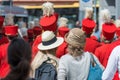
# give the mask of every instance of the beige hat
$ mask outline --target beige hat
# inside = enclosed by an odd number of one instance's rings
[[[38,49],[43,50],[49,50],[57,47],[61,45],[63,42],[64,41],[62,37],[56,37],[54,33],[51,31],[46,31],[42,33],[42,42],[38,45]]]
[[[83,30],[78,28],[74,28],[72,29],[71,29],[67,35],[65,37],[65,41],[69,44],[75,46],[84,46],[86,37]]]

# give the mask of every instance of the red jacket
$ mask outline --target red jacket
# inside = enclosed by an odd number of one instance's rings
[[[108,54],[107,51],[110,45],[111,44],[103,44],[103,45],[99,47],[95,50],[95,54],[96,56],[104,67],[106,67],[108,59],[107,60],[105,56]]]
[[[108,60],[111,53],[114,47],[115,47],[120,44],[120,40],[116,40],[118,41],[113,42],[110,44],[105,44],[102,46],[97,48],[95,52],[95,56],[96,55],[103,66],[106,67],[107,65]],[[114,76],[113,80],[119,80],[118,73],[117,71],[116,74]]]
[[[42,39],[41,40],[41,35],[37,36],[37,37],[34,41],[32,47],[32,58],[34,58],[37,53],[39,49],[38,50],[38,45],[41,43]]]
[[[67,53],[67,47],[68,45],[65,41],[57,48],[56,53],[56,57],[60,58],[61,57]]]
[[[7,51],[9,43],[8,43],[6,44],[5,44],[1,46],[0,47],[0,77],[2,78],[6,77],[6,76],[10,70],[10,69],[7,59]]]
[[[0,45],[4,44],[9,42],[7,37],[3,36],[2,37],[1,39],[0,37]]]
[[[96,48],[102,45],[97,41],[97,39],[90,38],[86,38],[86,43],[84,49],[84,51],[92,52],[94,54]]]

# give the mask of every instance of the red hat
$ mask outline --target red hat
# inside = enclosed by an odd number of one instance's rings
[[[116,33],[117,36],[120,36],[120,28],[117,28]]]
[[[87,18],[85,19],[83,19],[82,22],[82,26],[83,32],[84,30],[86,34],[90,34],[93,30],[96,25],[96,22],[95,24],[94,20]]]
[[[103,36],[107,39],[105,40],[110,40],[114,38],[114,35],[116,30],[116,26],[112,23],[106,23],[102,25],[102,32]]]
[[[14,36],[18,35],[18,26],[5,26],[5,34],[9,36]]]
[[[3,25],[4,19],[1,15],[0,18],[0,29]]]
[[[69,28],[67,27],[59,27],[58,30],[60,36],[62,37],[66,36],[64,35],[69,32]]]
[[[35,36],[40,35],[42,33],[42,29],[38,26],[36,26],[33,28],[33,32]]]
[[[55,32],[57,29],[57,17],[55,13],[54,15],[50,16],[45,16],[40,19],[40,25],[44,31],[49,30]]]
[[[29,29],[27,30],[28,38],[33,38],[34,33],[33,35],[33,29]]]

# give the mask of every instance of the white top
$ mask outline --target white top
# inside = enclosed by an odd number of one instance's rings
[[[87,52],[83,53],[81,56],[75,57],[73,57],[69,54],[67,54],[61,57],[59,62],[58,73],[58,80],[66,80],[65,78],[67,77],[67,80],[83,80],[87,80],[88,74],[89,73],[90,61],[91,56],[89,52]],[[95,59],[98,64],[99,66],[100,64],[95,56],[93,55]]]
[[[119,74],[119,79],[120,77],[120,45],[118,46],[113,49],[109,58],[107,66],[104,72],[103,71],[102,80],[112,80],[114,76],[114,75],[118,68]]]

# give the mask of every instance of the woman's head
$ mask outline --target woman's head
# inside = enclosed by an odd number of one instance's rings
[[[8,74],[9,77],[12,73],[12,76],[10,77],[15,77],[12,79],[14,80],[14,78],[21,78],[18,80],[26,80],[24,79],[28,76],[30,68],[31,54],[31,48],[29,44],[22,39],[21,39],[16,38],[12,40],[8,48],[8,63],[9,63],[11,68],[11,72],[9,76]],[[14,73],[14,76],[13,75]]]
[[[85,43],[86,35],[85,37],[84,31],[81,31],[83,30],[78,28],[74,28],[70,30],[68,34],[67,36],[66,34],[65,40],[68,44],[68,50],[71,54],[76,53],[74,54],[79,53],[83,52],[83,50]]]

